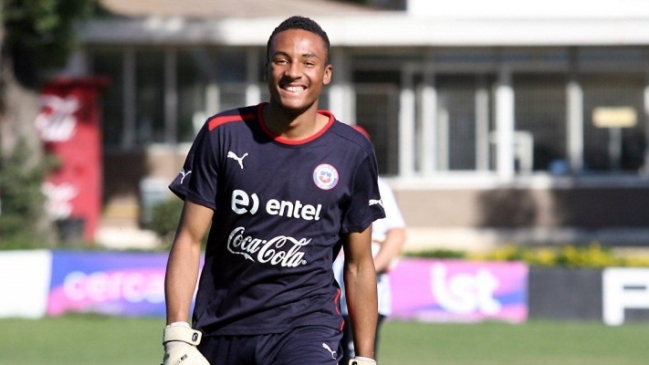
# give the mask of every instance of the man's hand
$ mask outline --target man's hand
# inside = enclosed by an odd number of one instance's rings
[[[378,363],[373,359],[365,357],[355,357],[349,361],[349,365],[375,365]]]
[[[177,322],[165,327],[163,334],[163,343],[165,352],[162,365],[210,365],[203,355],[198,351],[196,347],[200,342],[202,336],[201,332],[194,330],[186,322]]]

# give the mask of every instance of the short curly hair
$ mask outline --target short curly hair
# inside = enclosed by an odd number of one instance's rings
[[[301,16],[291,16],[278,25],[274,30],[268,39],[266,53],[267,57],[267,61],[270,61],[270,51],[272,42],[275,36],[282,31],[294,29],[301,29],[315,34],[321,37],[324,43],[326,51],[326,63],[330,64],[330,47],[331,49],[330,41],[326,32],[313,20],[309,18]]]

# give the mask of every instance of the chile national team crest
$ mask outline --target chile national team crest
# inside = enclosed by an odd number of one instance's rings
[[[316,186],[323,190],[329,190],[335,187],[339,180],[339,176],[338,172],[335,167],[329,164],[319,164],[314,170],[313,175],[313,179]]]

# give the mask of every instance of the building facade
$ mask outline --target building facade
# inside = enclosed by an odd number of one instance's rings
[[[502,243],[556,244],[598,242],[614,245],[649,245],[647,225],[649,198],[649,5],[637,0],[561,2],[554,0],[522,7],[512,0],[451,2],[408,0],[405,11],[383,10],[331,1],[244,1],[228,7],[229,1],[163,2],[149,9],[144,1],[103,0],[106,10],[120,16],[94,20],[83,26],[84,48],[71,60],[67,73],[110,76],[112,85],[103,93],[104,189],[103,227],[138,225],[148,198],[166,189],[166,184],[176,175],[197,129],[210,114],[235,107],[259,103],[269,97],[263,78],[266,40],[276,25],[291,14],[311,16],[327,31],[332,42],[333,83],[327,88],[321,107],[332,111],[343,122],[365,126],[374,139],[380,171],[393,186],[411,231],[408,248],[486,249]]]

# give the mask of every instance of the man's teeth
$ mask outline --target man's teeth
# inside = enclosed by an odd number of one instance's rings
[[[302,87],[286,87],[286,90],[290,91],[290,92],[298,94],[302,92],[305,89]]]

